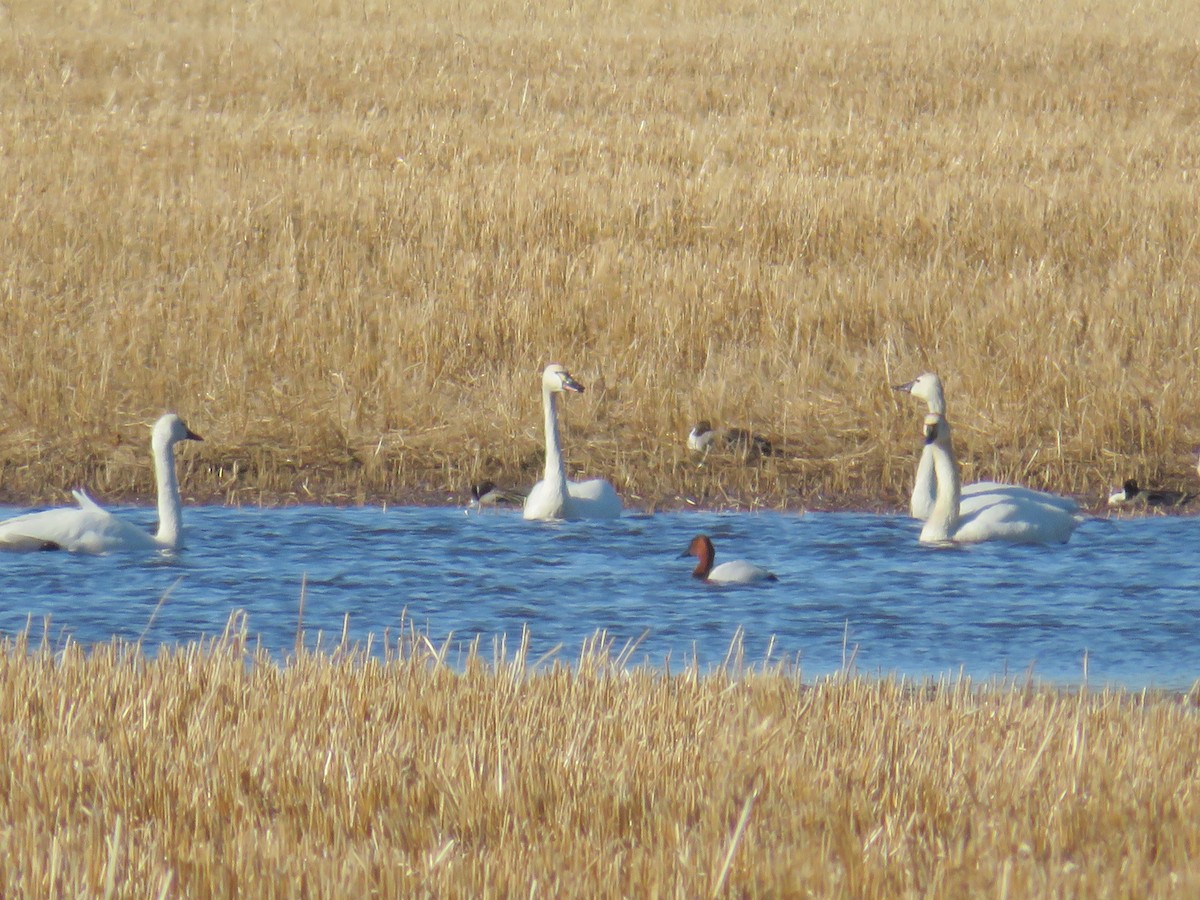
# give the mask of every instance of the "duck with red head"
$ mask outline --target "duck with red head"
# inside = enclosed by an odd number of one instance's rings
[[[694,537],[681,557],[694,556],[698,558],[698,563],[692,573],[693,577],[714,584],[751,584],[766,581],[778,581],[777,576],[765,568],[743,560],[730,561],[714,566],[715,556],[715,548],[708,535],[700,534]]]

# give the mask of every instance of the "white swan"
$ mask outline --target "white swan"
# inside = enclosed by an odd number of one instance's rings
[[[552,364],[546,367],[543,374],[542,385],[546,447],[544,478],[534,485],[525,501],[523,517],[528,520],[577,519],[605,519],[619,517],[622,511],[622,504],[612,485],[603,479],[594,479],[583,482],[571,482],[567,480],[560,442],[556,404],[556,394],[566,391],[582,393],[584,389],[562,365]]]
[[[55,549],[94,554],[116,551],[173,550],[182,547],[181,504],[174,462],[174,445],[181,440],[201,440],[176,414],[165,414],[154,425],[151,442],[157,486],[159,527],[153,535],[103,509],[80,489],[72,492],[79,506],[24,514],[0,523],[0,550],[36,550]]]
[[[920,534],[920,541],[926,543],[970,543],[986,541],[1005,541],[1017,543],[1066,543],[1079,523],[1078,517],[1058,507],[1035,498],[1001,493],[981,494],[967,500],[962,499],[957,463],[954,457],[949,425],[943,415],[931,414],[925,417],[925,445],[931,449],[936,495],[934,506]]]
[[[714,567],[715,549],[711,540],[707,535],[701,534],[694,537],[681,557],[694,556],[698,558],[698,563],[692,573],[695,578],[716,584],[750,584],[765,581],[777,581],[777,576],[768,570],[757,565],[743,560],[730,561]]]
[[[1077,502],[1072,499],[1022,486],[989,481],[981,481],[962,486],[961,493],[965,504],[968,498],[984,495],[998,495],[1006,498],[1034,500],[1057,507],[1073,515],[1080,512]],[[913,518],[927,520],[934,506],[935,492],[932,451],[928,442],[923,448],[919,461],[910,504],[910,512]],[[946,408],[942,385],[939,377],[933,373],[925,373],[909,383],[894,386],[894,390],[908,392],[913,396],[926,401],[929,414],[945,416]]]

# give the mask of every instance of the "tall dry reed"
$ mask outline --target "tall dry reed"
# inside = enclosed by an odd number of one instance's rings
[[[840,498],[895,503],[907,488],[919,439],[919,412],[887,387],[932,367],[945,377],[966,477],[997,476],[1094,496],[1125,476],[1193,484],[1191,447],[1200,441],[1198,203],[1200,60],[1190,3],[1065,2],[1032,12],[1022,4],[919,0],[901,5],[818,0],[785,4],[553,2],[383,3],[65,0],[61,3],[8,2],[0,12],[0,382],[0,491],[40,499],[84,480],[104,494],[146,494],[151,484],[140,424],[170,406],[209,439],[185,464],[185,488],[198,497],[351,501],[380,496],[445,496],[481,476],[531,482],[539,462],[538,371],[551,359],[567,363],[590,389],[565,412],[571,466],[610,477],[632,502],[838,503]],[[787,456],[757,465],[694,464],[680,442],[699,417],[757,428],[787,447]]]
[[[635,667],[599,634],[571,664],[529,661],[525,645],[454,657],[413,630],[384,646],[340,646],[275,662],[248,642],[244,620],[234,620],[223,639],[163,650],[150,659],[134,644],[30,648],[26,636],[4,639],[0,661],[0,891],[6,896],[865,896],[1190,896],[1200,887],[1200,724],[1193,696],[1063,691],[1029,685],[977,685],[965,680],[917,684],[840,675],[808,684],[788,664],[745,665],[735,647],[725,668],[707,673]]]

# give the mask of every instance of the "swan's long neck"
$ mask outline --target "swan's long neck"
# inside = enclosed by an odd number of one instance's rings
[[[565,466],[561,450],[557,413],[556,393],[543,387],[544,426],[546,443],[544,480],[557,490],[565,494],[566,488],[566,479]]]
[[[936,484],[934,478],[934,465],[933,454],[930,444],[922,448],[910,503],[910,511],[913,518],[921,520],[928,519],[932,511],[936,498]]]
[[[921,540],[931,542],[951,540],[958,527],[961,488],[960,477],[948,435],[926,445],[931,452],[933,473],[936,486],[936,497],[932,511],[921,533]]]
[[[164,442],[153,446],[157,491],[157,505],[159,524],[155,539],[161,546],[171,549],[179,549],[182,545],[181,502],[175,468],[173,445]]]

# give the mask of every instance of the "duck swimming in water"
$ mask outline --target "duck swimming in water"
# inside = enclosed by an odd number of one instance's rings
[[[750,584],[766,581],[777,581],[777,576],[763,567],[741,560],[730,561],[714,566],[715,548],[708,535],[701,534],[694,537],[680,557],[695,556],[699,561],[692,573],[693,577],[714,584]]]

